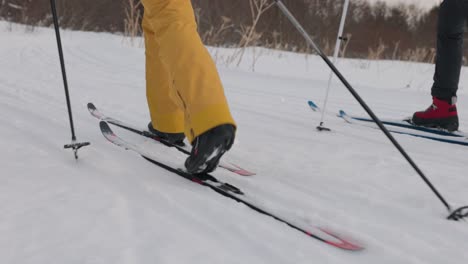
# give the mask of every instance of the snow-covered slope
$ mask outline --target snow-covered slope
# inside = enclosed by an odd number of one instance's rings
[[[380,131],[347,124],[331,115],[327,116],[326,125],[334,130],[330,133],[320,133],[315,130],[321,116],[310,111],[306,103],[309,98],[322,104],[329,71],[318,57],[256,49],[255,54],[260,56],[252,73],[252,49],[238,69],[221,63],[233,50],[211,49],[217,59],[228,98],[239,127],[236,144],[226,158],[258,173],[255,177],[243,178],[218,170],[216,176],[240,187],[262,206],[303,224],[327,226],[357,239],[366,246],[366,250],[357,254],[341,251],[316,241],[288,227],[202,187],[179,178],[145,161],[137,155],[108,143],[100,133],[97,122],[87,111],[86,103],[93,102],[104,112],[143,127],[150,121],[146,106],[144,82],[144,48],[129,45],[121,36],[78,32],[62,32],[78,141],[91,141],[91,146],[80,150],[80,159],[75,161],[71,152],[62,148],[71,140],[54,34],[52,29],[37,29],[31,32],[20,26],[0,22],[0,258],[2,263],[266,263],[463,263],[468,262],[468,224],[446,221],[446,210]],[[400,118],[428,106],[433,65],[385,61],[343,60],[338,67],[380,117]],[[401,135],[395,136],[433,182],[454,206],[468,204],[467,148]],[[334,83],[329,108],[332,113],[342,108],[358,115],[364,112],[340,83]],[[459,108],[462,130],[468,130],[468,100],[465,89],[461,89]],[[125,134],[130,139],[157,153],[157,146]],[[464,68],[462,86],[468,81],[468,74]]]

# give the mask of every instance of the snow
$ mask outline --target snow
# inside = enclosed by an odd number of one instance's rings
[[[424,10],[428,10],[440,4],[441,0],[366,0],[369,2],[375,4],[373,3],[380,2],[384,2],[390,5],[407,4],[413,4],[418,7],[422,8]]]
[[[447,211],[380,131],[347,124],[329,113],[324,124],[334,130],[330,133],[316,132],[321,114],[311,112],[307,105],[309,98],[322,106],[329,72],[325,64],[315,56],[251,48],[239,68],[223,62],[234,50],[209,48],[217,61],[230,105],[239,127],[236,144],[224,158],[258,173],[252,177],[240,177],[218,169],[216,177],[239,187],[261,206],[302,225],[329,227],[364,244],[367,249],[359,253],[345,252],[321,243],[206,188],[189,182],[151,164],[135,154],[108,143],[100,133],[97,120],[88,113],[86,104],[93,101],[102,112],[144,127],[149,120],[144,87],[144,49],[117,35],[64,31],[62,35],[78,141],[89,141],[93,144],[79,151],[80,158],[75,162],[71,151],[62,149],[64,144],[70,143],[70,132],[54,33],[52,29],[37,28],[32,32],[21,26],[0,22],[0,143],[1,150],[0,197],[0,259],[6,263],[270,263],[465,263],[468,259],[468,227],[466,223],[446,221]],[[344,75],[380,117],[393,118],[405,117],[428,106],[433,65],[390,61],[347,60],[338,63]],[[394,135],[444,196],[454,207],[468,204],[466,147],[426,140],[405,135]],[[351,114],[364,115],[363,111],[343,86],[335,81],[330,95],[329,112],[336,113],[342,108]],[[461,130],[468,130],[468,106],[465,86],[468,80],[468,72],[463,68],[459,102]],[[116,129],[123,136],[156,153],[164,150],[152,143]],[[258,59],[252,68],[253,54]]]

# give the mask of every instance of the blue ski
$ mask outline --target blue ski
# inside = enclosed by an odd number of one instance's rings
[[[390,132],[401,134],[409,135],[422,138],[438,141],[446,143],[468,146],[468,137],[461,132],[450,132],[442,130],[422,127],[413,125],[407,121],[387,120],[381,120],[383,124],[385,124]],[[349,115],[344,111],[340,109],[338,116],[344,120],[349,123],[353,123],[372,128],[379,129],[372,119],[368,118],[356,117]]]
[[[408,135],[433,140],[453,144],[468,146],[468,135],[459,131],[451,132],[441,129],[416,126],[411,123],[409,119],[405,120],[398,120],[380,119],[390,132],[400,134]],[[337,116],[343,119],[348,123],[355,124],[376,129],[380,129],[371,118],[353,116],[348,114],[344,111],[340,110]],[[313,101],[309,100],[307,105],[314,111],[320,111],[320,108]]]
[[[443,136],[459,137],[463,138],[467,138],[468,136],[460,131],[450,132],[446,130],[441,129],[424,127],[420,126],[417,126],[411,123],[411,121],[408,117],[408,119],[400,120],[391,120],[381,119],[382,123],[389,126],[394,126],[399,127],[416,130],[430,133]],[[341,115],[345,115],[354,120],[355,120],[366,122],[373,123],[375,122],[371,119],[372,118],[351,116],[347,114],[342,110],[340,110],[339,115],[341,118]]]

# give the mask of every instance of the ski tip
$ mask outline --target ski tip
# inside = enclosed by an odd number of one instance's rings
[[[234,172],[241,176],[252,177],[250,176],[254,176],[257,174],[255,173],[250,171],[244,170],[239,170]]]
[[[92,116],[97,117],[95,118],[102,119],[103,117],[101,113],[100,113],[93,103],[88,103],[87,106],[88,110]]]
[[[319,109],[318,107],[313,101],[309,100],[308,103],[309,107],[314,111],[318,111]]]
[[[113,132],[107,122],[103,121],[100,121],[99,125],[101,130],[103,134],[112,134]]]
[[[114,133],[107,122],[101,120],[99,124],[101,132],[106,139],[111,142],[117,145],[124,147],[125,149],[129,149],[129,147],[124,145],[120,142],[120,140]]]
[[[87,106],[88,110],[93,111],[97,110],[97,109],[94,104],[90,102],[90,103],[87,104]]]
[[[340,109],[338,116],[339,117],[346,117],[347,115],[345,111],[341,110]]]
[[[350,251],[361,251],[365,249],[365,247],[359,244],[354,241],[351,241],[341,237],[335,233],[327,229],[323,228],[319,228],[321,231],[337,240],[335,243],[335,241],[327,240],[325,242],[330,245],[334,246],[338,248]]]

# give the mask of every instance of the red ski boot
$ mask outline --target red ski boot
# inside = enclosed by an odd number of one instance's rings
[[[435,128],[440,128],[445,129],[451,132],[458,130],[459,125],[456,104],[455,106],[456,100],[452,100],[451,99],[452,103],[433,97],[433,103],[427,110],[419,112],[414,113],[412,120],[413,125]]]

